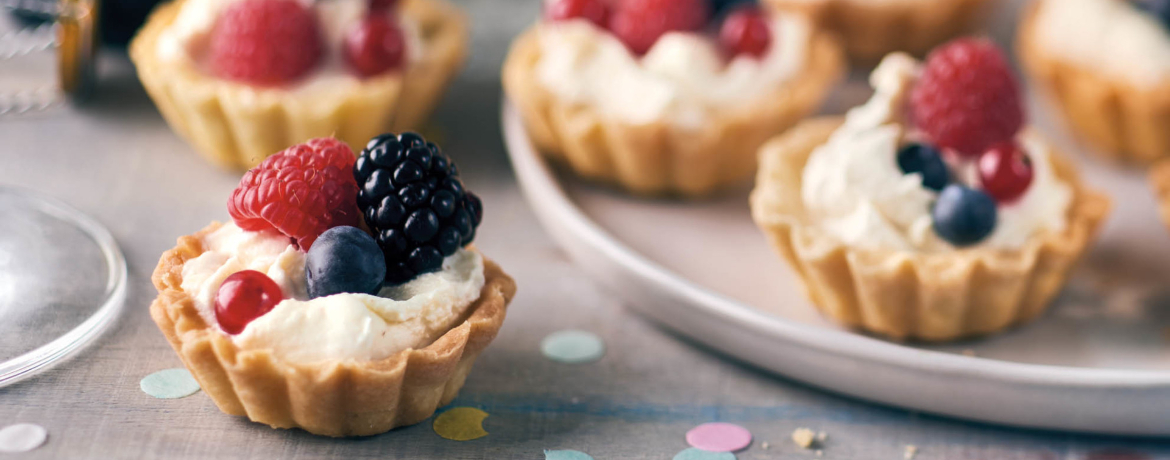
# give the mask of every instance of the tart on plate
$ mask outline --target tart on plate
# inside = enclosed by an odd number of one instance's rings
[[[213,163],[232,169],[248,169],[282,148],[317,137],[335,136],[357,149],[375,135],[390,130],[417,129],[436,104],[448,82],[454,77],[466,56],[467,22],[460,10],[442,0],[328,0],[309,2],[298,0],[177,0],[159,6],[130,45],[130,54],[142,83],[171,128]]]
[[[503,85],[522,118],[537,149],[585,178],[615,184],[635,194],[701,196],[749,179],[757,166],[755,152],[768,137],[780,133],[816,109],[846,69],[837,40],[817,30],[801,15],[767,11],[747,2],[721,10],[706,0],[557,0],[547,5],[545,17],[515,40],[503,66]]]
[[[850,110],[844,118],[810,119],[761,148],[761,165],[751,203],[753,219],[802,280],[808,295],[822,313],[846,325],[897,339],[941,341],[993,333],[1038,317],[1064,284],[1072,267],[1090,245],[1109,210],[1109,199],[1085,186],[1074,169],[1035,131],[1025,128],[1020,98],[1009,64],[995,45],[983,39],[962,39],[940,46],[922,64],[904,53],[887,56],[869,78],[876,94],[865,104]]]
[[[1033,81],[1054,100],[1075,133],[1090,144],[1094,153],[1134,164],[1147,164],[1170,155],[1170,0],[1040,0],[1033,4],[1020,24],[1017,43],[1024,67]]]
[[[476,196],[464,189],[453,164],[435,146],[414,133],[375,137],[356,161],[349,147],[337,139],[315,139],[272,156],[245,175],[229,201],[230,224],[215,223],[178,241],[178,245],[163,254],[152,278],[160,294],[150,307],[151,315],[187,368],[222,411],[277,428],[298,428],[326,436],[364,436],[423,421],[458,394],[476,358],[498,333],[516,288],[512,279],[471,244],[484,209]]]
[[[839,35],[851,60],[863,63],[875,63],[888,53],[902,51],[921,56],[935,46],[949,39],[975,31],[980,27],[998,0],[766,0],[769,4],[785,10],[802,12],[811,16],[818,25]]]

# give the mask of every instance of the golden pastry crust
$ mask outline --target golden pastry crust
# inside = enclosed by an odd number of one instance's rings
[[[1057,105],[1076,134],[1094,147],[1093,152],[1104,157],[1128,163],[1145,165],[1170,155],[1170,78],[1155,88],[1140,88],[1128,82],[1115,79],[1052,55],[1039,45],[1034,29],[1039,3],[1034,3],[1021,21],[1017,37],[1018,54],[1030,79],[1042,88]]]
[[[978,28],[998,0],[952,0],[877,2],[854,0],[764,0],[771,6],[782,9],[802,12],[813,18],[818,25],[841,36],[847,53],[854,62],[870,64],[876,63],[889,52],[904,51],[921,57],[937,45],[953,38],[973,32]]]
[[[514,281],[493,262],[485,258],[485,282],[478,300],[467,309],[467,319],[425,348],[405,350],[387,358],[375,361],[335,361],[309,364],[284,362],[265,350],[240,350],[218,329],[205,323],[190,296],[181,289],[183,264],[204,252],[202,238],[220,226],[215,222],[199,232],[179,238],[177,246],[163,254],[151,278],[159,294],[150,307],[151,315],[187,368],[220,409],[227,414],[243,416],[276,428],[300,428],[315,434],[338,437],[374,435],[397,427],[418,423],[431,416],[435,410],[453,400],[462,386],[476,358],[496,336],[505,318],[507,306],[517,290]]]
[[[844,120],[836,117],[808,120],[761,148],[761,165],[751,203],[753,219],[802,280],[809,297],[822,313],[846,325],[894,338],[942,341],[993,333],[1038,317],[1065,283],[1070,270],[1091,243],[1110,208],[1108,197],[1086,188],[1071,164],[1055,152],[1051,157],[1055,173],[1075,190],[1064,232],[1038,235],[1017,251],[974,248],[942,253],[914,253],[886,250],[862,250],[848,247],[810,223],[801,198],[802,172],[812,150],[823,144]]]
[[[369,139],[384,132],[417,129],[437,103],[449,81],[456,75],[467,55],[467,20],[457,8],[443,0],[403,0],[400,13],[418,23],[426,52],[405,70],[365,79],[356,85],[289,97],[289,90],[278,88],[261,88],[208,76],[191,65],[160,60],[157,51],[159,36],[175,20],[184,0],[175,0],[157,8],[131,43],[129,51],[143,85],[172,129],[209,160],[225,168],[243,170],[255,166],[268,155],[315,137],[336,137],[348,143],[355,151],[363,147]]]
[[[1149,179],[1158,201],[1160,217],[1167,226],[1170,227],[1170,160],[1165,160],[1158,163],[1151,168]]]
[[[515,40],[503,66],[503,83],[507,94],[523,118],[530,138],[539,150],[551,158],[566,164],[579,175],[589,179],[617,184],[636,194],[701,196],[750,178],[756,167],[756,150],[769,137],[785,130],[816,109],[833,86],[846,73],[844,59],[836,39],[826,33],[816,33],[810,37],[807,65],[800,75],[785,83],[772,94],[745,105],[713,114],[708,122],[698,129],[674,127],[667,120],[645,124],[629,124],[606,116],[590,106],[558,99],[537,80],[535,67],[541,55],[534,26]]]

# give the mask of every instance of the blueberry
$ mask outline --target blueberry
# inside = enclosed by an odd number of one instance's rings
[[[932,209],[933,228],[940,237],[958,247],[967,246],[978,243],[991,234],[997,224],[997,212],[995,200],[983,191],[972,189],[959,184],[952,184],[945,187],[939,195]]]
[[[375,294],[381,288],[387,269],[384,256],[376,241],[362,230],[348,226],[333,227],[320,235],[311,247],[306,256],[305,273],[309,297],[316,298],[341,293],[356,293]]]
[[[1137,0],[1135,4],[1139,9],[1143,10],[1153,16],[1163,24],[1166,28],[1170,29],[1170,0]]]
[[[897,161],[900,169],[904,174],[918,173],[922,175],[922,186],[940,192],[950,181],[950,176],[946,164],[943,160],[939,150],[929,145],[914,143],[904,147],[897,153]]]

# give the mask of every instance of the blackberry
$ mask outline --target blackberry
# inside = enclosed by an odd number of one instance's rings
[[[360,188],[357,198],[358,205],[385,258],[387,268],[385,280],[386,284],[401,284],[421,274],[440,270],[443,259],[474,240],[476,229],[482,220],[482,204],[478,197],[464,188],[455,165],[434,143],[428,142],[419,134],[406,132],[401,134],[384,134],[373,139],[367,144],[354,164],[354,176]]]
[[[1150,14],[1161,22],[1166,28],[1170,29],[1170,0],[1137,0],[1135,4],[1138,8]]]

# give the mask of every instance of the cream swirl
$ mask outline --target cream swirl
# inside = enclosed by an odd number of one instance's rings
[[[876,92],[867,103],[849,111],[845,122],[826,142],[812,153],[802,173],[802,201],[810,216],[818,226],[847,245],[862,248],[907,251],[942,251],[955,249],[933,232],[930,209],[938,193],[921,185],[922,176],[918,173],[902,174],[895,157],[904,138],[917,136],[907,126],[903,114],[908,92],[919,72],[919,63],[907,55],[897,53],[886,57],[869,79]],[[1018,249],[1037,233],[1064,230],[1066,215],[1072,199],[1072,189],[1055,176],[1049,158],[1049,147],[1036,136],[1025,130],[1017,139],[1032,161],[1035,176],[1027,191],[1017,201],[999,205],[996,229],[978,245],[998,249]],[[977,188],[971,164],[951,164],[959,180]]]

